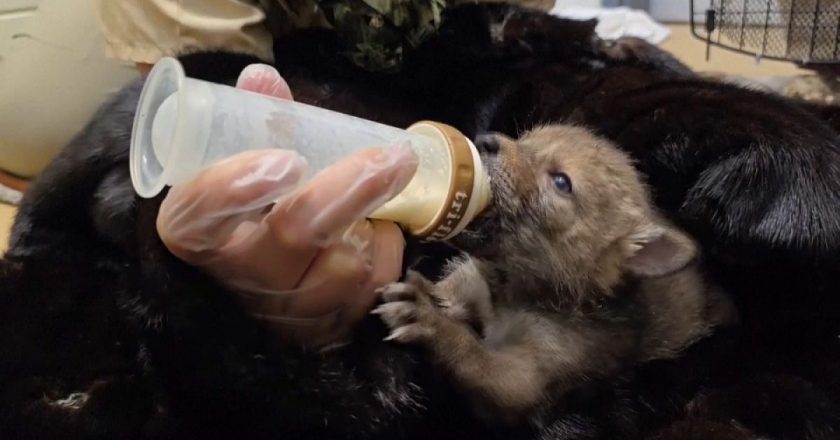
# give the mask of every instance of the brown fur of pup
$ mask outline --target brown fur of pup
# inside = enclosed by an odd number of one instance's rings
[[[478,139],[483,162],[490,173],[494,205],[454,243],[470,255],[451,263],[447,277],[434,284],[411,272],[404,283],[394,283],[382,289],[383,304],[374,310],[392,330],[389,340],[419,344],[427,349],[432,359],[448,373],[481,417],[513,424],[527,421],[538,424],[542,410],[561,402],[565,393],[590,381],[606,378],[641,361],[673,357],[717,326],[734,321],[734,311],[724,293],[706,284],[697,269],[697,249],[693,240],[661,218],[652,208],[649,193],[627,156],[610,143],[579,127],[556,125],[533,130],[517,141],[495,136]]]

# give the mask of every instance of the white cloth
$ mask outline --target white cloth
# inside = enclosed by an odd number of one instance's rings
[[[653,44],[659,44],[670,36],[670,29],[654,20],[650,15],[643,11],[625,7],[605,8],[571,7],[558,4],[550,13],[556,16],[570,19],[585,20],[597,18],[599,22],[595,30],[599,37],[610,40],[625,36],[641,38]]]
[[[17,205],[20,201],[22,197],[22,193],[21,192],[5,186],[5,185],[0,184],[0,203],[5,203],[13,205]],[[2,254],[2,249],[0,249],[0,254]],[[2,243],[0,243],[0,247],[2,247]]]

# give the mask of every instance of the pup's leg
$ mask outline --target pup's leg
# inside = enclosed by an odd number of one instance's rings
[[[511,352],[492,352],[483,346],[477,335],[466,322],[456,320],[446,315],[443,310],[435,305],[427,284],[408,279],[412,282],[390,284],[382,290],[383,304],[374,310],[392,330],[386,339],[402,343],[416,343],[426,347],[435,363],[441,365],[454,380],[455,384],[478,410],[478,414],[492,420],[501,417],[510,417],[512,423],[519,415],[539,402],[545,382],[541,380],[533,359],[526,359]]]
[[[456,259],[448,265],[446,278],[435,284],[420,282],[426,290],[430,292],[436,303],[441,306],[443,312],[452,319],[468,323],[479,333],[483,332],[484,327],[493,317],[492,299],[489,287],[479,268],[479,263],[469,257]],[[418,276],[410,272],[408,283],[417,284]]]
[[[520,312],[501,315],[489,326],[483,342],[467,324],[452,319],[433,303],[428,282],[393,283],[382,290],[384,303],[375,310],[393,331],[387,339],[403,343],[417,343],[426,348],[434,361],[446,370],[478,411],[478,415],[493,420],[515,423],[537,410],[549,394],[560,393],[589,378],[612,372],[617,366],[620,353],[626,352],[632,344],[621,332],[613,332],[606,326],[580,317],[561,323],[538,315]],[[442,283],[433,288],[440,291]],[[457,292],[448,292],[457,297]]]

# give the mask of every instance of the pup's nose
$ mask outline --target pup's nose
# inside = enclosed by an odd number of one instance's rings
[[[495,154],[499,152],[500,145],[498,139],[495,135],[491,134],[483,134],[476,137],[475,145],[479,151],[484,153]]]

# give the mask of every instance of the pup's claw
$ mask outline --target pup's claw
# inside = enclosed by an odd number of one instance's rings
[[[403,343],[409,343],[418,341],[428,337],[433,333],[432,329],[418,324],[412,324],[400,327],[399,327],[392,331],[387,337],[382,340],[387,341],[393,341]]]
[[[406,283],[391,283],[382,288],[382,292],[380,294],[385,302],[407,301],[415,301],[418,295],[418,290],[414,285]]]
[[[401,302],[391,302],[382,304],[372,311],[371,313],[377,315],[391,328],[396,328],[414,322],[416,317],[417,309],[416,304],[413,302],[399,301]]]
[[[433,303],[438,298],[433,298],[426,289],[426,285],[419,286],[414,283],[407,282],[389,284],[379,290],[383,302],[369,313],[378,316],[392,332],[383,340],[388,341],[394,341],[402,343],[417,342],[433,334],[437,321],[439,310]]]
[[[445,309],[452,307],[452,301],[448,299],[434,295],[429,295],[430,298],[433,304],[440,308]]]

